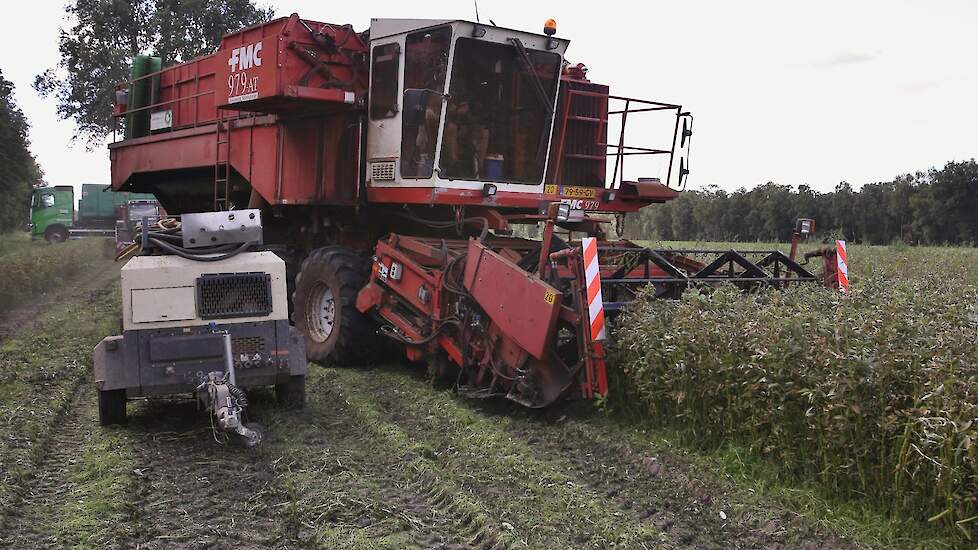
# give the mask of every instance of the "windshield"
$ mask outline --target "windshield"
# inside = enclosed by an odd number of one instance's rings
[[[527,49],[525,59],[515,45],[502,44],[467,38],[458,38],[456,45],[439,166],[442,178],[520,183],[541,183],[544,173],[549,133],[553,114],[556,86],[561,60],[558,54]]]
[[[129,204],[129,220],[140,220],[144,217],[154,218],[158,216],[157,205],[144,203],[142,204]]]

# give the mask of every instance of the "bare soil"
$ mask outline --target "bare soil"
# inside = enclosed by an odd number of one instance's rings
[[[69,348],[52,368],[72,361],[85,367],[58,370],[66,397],[61,406],[44,399],[44,386],[22,386],[2,406],[47,414],[41,428],[23,434],[10,424],[6,436],[25,439],[32,452],[0,451],[29,466],[20,477],[4,478],[0,503],[0,548],[47,548],[65,546],[161,549],[174,548],[848,548],[858,546],[791,512],[766,503],[668,449],[658,448],[637,432],[577,404],[534,413],[499,401],[471,402],[429,386],[419,369],[400,365],[371,369],[312,369],[307,381],[307,407],[303,412],[278,409],[269,390],[253,392],[249,418],[263,425],[267,437],[259,450],[243,449],[213,432],[208,418],[188,399],[130,403],[130,423],[118,429],[98,427],[89,357]],[[59,292],[50,299],[7,314],[0,330],[14,344],[36,337],[36,332],[58,330],[49,324],[32,322],[47,308],[65,307],[61,302],[90,300],[114,289],[118,269],[104,265],[80,287]],[[82,481],[77,472],[104,454],[118,465],[104,474],[112,488]],[[122,512],[117,521],[105,522],[102,501],[107,491]],[[89,322],[110,320],[118,312],[100,311]],[[106,450],[96,444],[106,437],[118,443]],[[103,334],[86,334],[92,347]]]

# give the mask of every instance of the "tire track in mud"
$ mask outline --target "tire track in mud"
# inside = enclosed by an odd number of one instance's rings
[[[72,411],[79,387],[89,378],[89,358],[77,357],[79,349],[91,350],[101,336],[98,331],[111,306],[106,307],[119,271],[109,266],[75,291],[74,298],[67,303],[61,303],[57,310],[43,314],[39,310],[40,304],[22,307],[3,323],[12,323],[24,315],[31,319],[19,327],[9,324],[8,329],[20,336],[3,342],[4,351],[0,357],[0,384],[19,388],[4,401],[0,401],[0,426],[4,438],[0,445],[0,519],[17,500],[18,480],[32,478],[59,425]],[[87,326],[72,326],[65,328],[60,324],[84,312],[91,314]],[[27,333],[36,330],[43,334],[32,339]]]
[[[83,391],[79,380],[74,389],[71,400],[52,423],[51,434],[36,450],[34,468],[31,476],[23,482],[13,500],[14,504],[0,522],[0,547],[21,548],[47,548],[64,545],[66,541],[59,541],[56,531],[60,506],[69,496],[72,484],[66,479],[68,471],[80,455],[85,442],[90,437],[97,424],[92,413],[94,400],[92,392]]]
[[[730,482],[693,466],[682,458],[659,449],[637,443],[626,428],[619,428],[572,407],[543,411],[530,411],[502,402],[464,402],[447,393],[440,394],[430,389],[413,374],[390,369],[371,371],[363,380],[345,377],[339,382],[373,398],[393,422],[434,445],[453,444],[451,437],[438,443],[435,434],[449,426],[453,418],[475,417],[471,430],[500,430],[530,457],[553,468],[581,486],[582,491],[596,493],[608,512],[620,518],[623,527],[630,523],[646,525],[662,533],[661,539],[644,541],[650,545],[674,548],[852,548],[865,546],[841,538],[805,518],[737,492]],[[577,534],[569,544],[575,546],[592,544],[587,538]],[[478,460],[471,467],[479,468]]]
[[[511,440],[494,419],[480,418],[478,412],[460,405],[452,395],[433,389],[407,372],[393,372],[389,369],[378,369],[369,372],[351,373],[336,371],[338,384],[361,401],[361,407],[375,407],[391,425],[404,431],[411,440],[418,441],[431,448],[436,466],[446,475],[466,480],[463,486],[488,506],[487,515],[514,532],[518,544],[531,547],[625,547],[630,548],[681,547],[680,543],[671,541],[651,523],[634,521],[625,510],[609,505],[606,498],[569,473],[560,456],[537,457]]]
[[[357,414],[329,373],[315,367],[307,378],[307,408],[304,412],[283,413],[274,425],[270,450],[274,454],[283,453],[275,467],[295,488],[296,517],[294,522],[296,542],[302,545],[335,548],[433,548],[456,549],[477,547],[492,548],[498,543],[497,536],[478,519],[480,506],[419,464],[424,458],[407,452],[383,433],[370,433],[378,427]]]
[[[604,423],[583,418],[573,418],[574,412],[549,411],[545,414],[530,414],[510,409],[502,420],[507,432],[523,441],[537,456],[561,456],[567,460],[574,475],[627,511],[631,517],[651,522],[665,532],[682,547],[713,548],[850,548],[858,545],[819,530],[796,515],[782,510],[767,508],[733,495],[730,485],[696,472],[683,460],[649,447],[643,450],[627,440],[627,435]]]
[[[137,456],[133,519],[138,528],[136,538],[130,545],[143,549],[181,548],[238,549],[287,548],[285,530],[275,510],[282,492],[263,452],[238,446],[231,442],[218,443],[212,432],[208,416],[191,401],[149,401],[136,406],[130,405],[130,420],[125,431],[125,437]]]

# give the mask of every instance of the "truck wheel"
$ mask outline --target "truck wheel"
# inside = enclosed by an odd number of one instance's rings
[[[304,261],[296,280],[296,287],[293,297],[294,308],[293,319],[295,325],[304,335],[307,358],[321,365],[355,365],[361,363],[369,354],[365,351],[371,347],[371,320],[356,309],[357,294],[367,281],[369,262],[346,247],[331,246],[314,250]]]
[[[49,243],[60,243],[68,240],[68,231],[63,227],[51,227],[46,230],[44,236],[45,240]]]
[[[98,391],[98,401],[99,421],[102,426],[106,426],[116,424],[122,424],[126,422],[127,414],[126,407],[127,405],[125,389],[116,389],[118,390]]]
[[[295,375],[290,377],[288,382],[274,385],[275,391],[276,399],[280,407],[291,409],[300,409],[304,408],[305,402],[305,375]]]

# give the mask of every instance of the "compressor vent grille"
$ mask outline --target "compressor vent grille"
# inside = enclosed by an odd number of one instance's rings
[[[370,175],[372,181],[393,181],[395,178],[395,163],[392,161],[387,161],[385,162],[374,162],[370,164]]]
[[[205,274],[197,279],[197,302],[198,316],[202,319],[216,319],[238,317],[268,316],[272,311],[271,276],[266,273],[232,273],[228,274]]]
[[[255,336],[253,337],[244,337],[232,338],[232,354],[236,357],[242,354],[252,356],[256,354],[262,354],[265,350],[265,339],[262,337]]]

